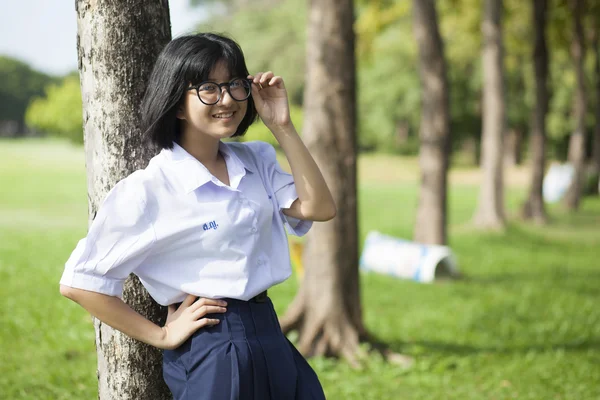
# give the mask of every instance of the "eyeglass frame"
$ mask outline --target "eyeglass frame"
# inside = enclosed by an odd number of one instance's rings
[[[237,100],[231,93],[230,88],[231,82],[240,80],[250,83],[250,90],[253,80],[248,78],[235,78],[227,82],[223,83],[219,83],[212,81],[204,81],[196,85],[188,87],[186,91],[192,90],[192,89],[196,90],[197,98],[205,105],[214,105],[218,103],[222,99],[223,87],[225,87],[227,92],[232,99],[238,102],[247,101],[251,94],[251,89],[248,93],[247,97],[241,100]],[[203,85],[208,83],[216,85],[219,89],[217,99],[214,103],[207,103],[200,97],[199,88]]]

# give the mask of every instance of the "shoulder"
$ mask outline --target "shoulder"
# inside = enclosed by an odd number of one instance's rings
[[[142,169],[134,172],[117,182],[111,190],[107,194],[104,201],[104,206],[118,207],[133,212],[143,212],[153,197],[154,177],[151,169]]]
[[[227,144],[244,163],[248,160],[261,164],[272,162],[276,159],[276,152],[274,147],[269,143],[261,141],[250,141],[246,142],[231,142]]]

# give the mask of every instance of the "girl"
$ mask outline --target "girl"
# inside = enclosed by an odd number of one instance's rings
[[[213,34],[197,34],[178,38],[170,42],[160,54],[149,81],[142,107],[143,129],[162,150],[144,170],[137,171],[118,183],[106,197],[86,237],[80,241],[67,262],[61,281],[61,293],[78,303],[100,320],[134,338],[164,350],[163,368],[165,381],[176,399],[253,400],[324,399],[322,388],[313,370],[282,333],[272,304],[266,293],[268,288],[287,279],[291,273],[285,225],[291,234],[304,235],[315,221],[325,221],[335,217],[336,210],[331,194],[317,166],[292,125],[285,86],[282,78],[270,72],[249,75],[241,49],[233,40]],[[123,283],[130,273],[136,274],[150,294],[159,304],[169,306],[165,326],[159,327],[134,311],[120,299]],[[221,139],[243,135],[258,115],[275,136],[289,161],[293,175],[283,172],[277,163],[274,149],[264,142],[224,143]]]

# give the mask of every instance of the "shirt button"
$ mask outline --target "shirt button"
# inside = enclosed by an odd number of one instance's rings
[[[240,198],[239,200],[238,198],[238,201],[241,205],[244,201],[244,200]]]
[[[252,233],[256,233],[257,232],[257,228],[256,227],[252,227],[251,230]]]
[[[263,265],[263,262],[260,258],[257,262],[257,265]]]

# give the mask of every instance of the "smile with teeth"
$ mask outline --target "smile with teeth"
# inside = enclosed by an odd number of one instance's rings
[[[212,116],[215,118],[222,119],[226,119],[231,118],[234,114],[234,112],[228,112],[226,113],[213,114]]]

